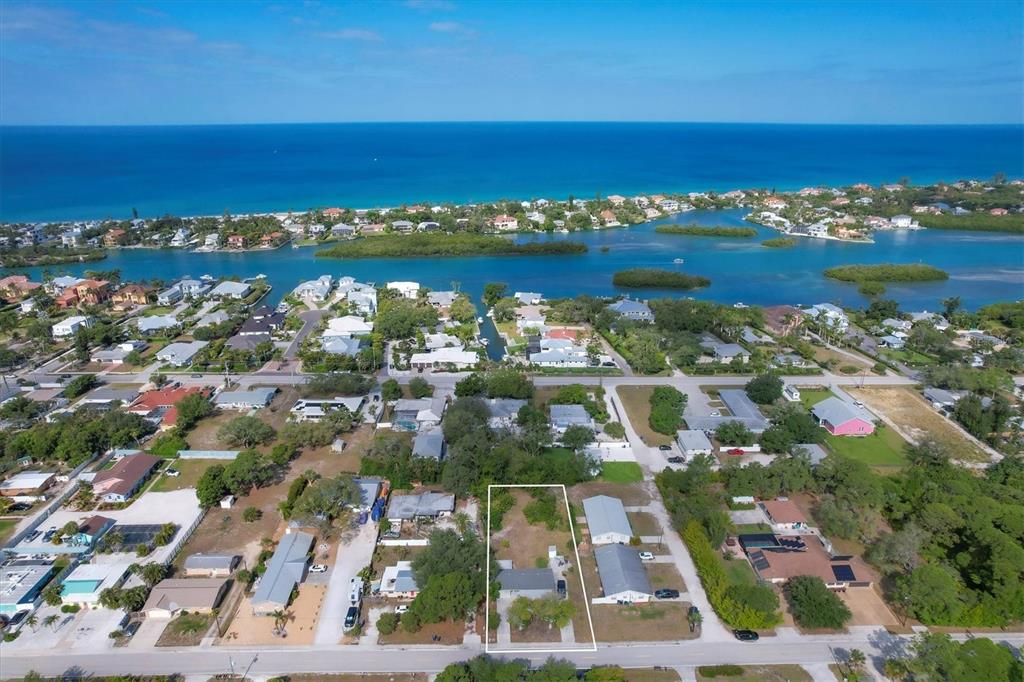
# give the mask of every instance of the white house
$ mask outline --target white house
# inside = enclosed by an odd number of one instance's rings
[[[495,217],[493,221],[494,229],[501,231],[510,231],[517,230],[519,226],[518,221],[515,217],[506,215],[500,215]]]
[[[599,495],[582,500],[592,544],[599,545],[616,543],[627,544],[634,535],[622,502],[617,498],[604,495]]]
[[[403,297],[411,299],[417,298],[420,288],[420,284],[417,282],[405,281],[395,281],[386,283],[386,288],[398,291]]]
[[[477,353],[463,350],[459,348],[445,347],[421,353],[414,353],[411,357],[410,365],[416,369],[428,369],[454,367],[456,369],[466,369],[474,367],[480,361],[480,357]]]
[[[609,604],[647,602],[653,600],[653,592],[644,566],[636,550],[624,544],[607,544],[596,548],[594,552],[603,593],[600,597],[593,598],[592,603],[604,603]]]
[[[351,337],[369,334],[373,328],[373,323],[365,320],[361,317],[353,315],[329,319],[327,328],[322,335],[325,337]]]
[[[211,290],[210,296],[216,298],[223,298],[242,299],[248,296],[252,290],[250,285],[243,282],[227,281],[223,281]]]
[[[682,453],[688,458],[694,457],[698,455],[712,455],[713,447],[711,442],[703,431],[690,429],[692,430],[681,430],[677,431],[676,440]]]
[[[51,329],[53,337],[58,338],[64,338],[75,335],[80,330],[92,327],[92,319],[86,316],[82,316],[78,315],[69,317],[54,324]]]
[[[325,301],[331,292],[333,285],[333,278],[329,275],[323,275],[316,279],[300,283],[292,292],[295,297],[303,300],[319,302]]]

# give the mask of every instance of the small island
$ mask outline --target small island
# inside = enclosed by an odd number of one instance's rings
[[[763,241],[762,246],[769,248],[789,248],[795,246],[797,242],[796,238],[786,237],[779,237],[775,238],[771,238]]]
[[[661,225],[654,228],[657,233],[682,235],[716,237],[741,238],[749,238],[757,235],[757,230],[753,228],[743,227],[726,227],[720,226],[708,227],[693,224],[684,226],[678,225]]]
[[[948,273],[936,267],[924,264],[879,264],[871,265],[857,264],[841,266],[827,269],[823,272],[826,277],[840,281],[856,283],[873,282],[915,282],[948,280]]]
[[[666,270],[651,268],[636,268],[616,272],[613,276],[613,284],[620,287],[635,288],[672,289],[689,290],[710,286],[711,281],[704,277]]]
[[[548,241],[519,244],[502,237],[474,234],[422,234],[400,235],[389,234],[378,236],[366,237],[338,244],[316,252],[317,257],[354,259],[363,258],[411,257],[450,257],[524,255],[531,256],[554,255],[573,255],[586,253],[588,249],[584,243],[569,241]]]

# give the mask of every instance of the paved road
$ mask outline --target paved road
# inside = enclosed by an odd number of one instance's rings
[[[283,354],[284,360],[291,360],[295,359],[303,341],[312,331],[316,329],[323,317],[331,312],[326,309],[310,309],[297,314],[303,320],[304,324]]]
[[[143,652],[130,649],[112,649],[98,653],[54,651],[40,651],[36,653],[5,652],[1,645],[3,677],[20,677],[32,669],[46,676],[135,674],[142,675],[178,674],[211,676],[231,672],[232,665],[238,674],[258,655],[250,674],[261,677],[295,673],[372,672],[437,672],[450,663],[470,658],[482,652],[482,646],[432,647],[321,646],[289,647],[278,645],[255,648],[229,647],[162,649]],[[648,668],[654,666],[688,666],[730,663],[743,665],[762,664],[821,664],[831,662],[853,647],[864,651],[878,669],[883,659],[904,653],[908,638],[891,635],[882,629],[852,627],[850,633],[840,635],[798,636],[767,638],[755,643],[742,643],[735,641],[709,642],[702,639],[676,642],[599,645],[598,650],[557,654],[583,668],[598,665],[617,665],[628,668]],[[1024,634],[1017,633],[993,639],[1019,649],[1024,642]],[[524,652],[514,657],[542,664],[550,654]]]

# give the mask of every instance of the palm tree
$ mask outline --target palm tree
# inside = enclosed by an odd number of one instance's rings
[[[48,616],[43,620],[43,626],[50,628],[59,620],[59,616],[56,614],[52,614]]]
[[[866,656],[860,649],[853,649],[849,652],[848,663],[851,669],[859,676],[866,662]]]
[[[691,609],[688,613],[687,617],[691,632],[693,632],[702,622],[702,615],[699,610],[695,609]]]
[[[270,614],[274,619],[274,631],[275,635],[282,636],[285,634],[285,627],[290,616],[288,612],[279,608]]]
[[[31,627],[33,632],[37,631],[38,627],[39,620],[36,614],[32,613],[26,618],[25,622]]]

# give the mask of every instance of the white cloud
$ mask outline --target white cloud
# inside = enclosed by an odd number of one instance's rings
[[[383,40],[382,36],[377,32],[369,29],[353,28],[346,28],[334,31],[320,32],[315,35],[321,38],[369,42],[379,42]]]
[[[437,21],[431,23],[428,28],[432,31],[442,33],[449,33],[467,35],[476,35],[473,29],[455,21]]]

